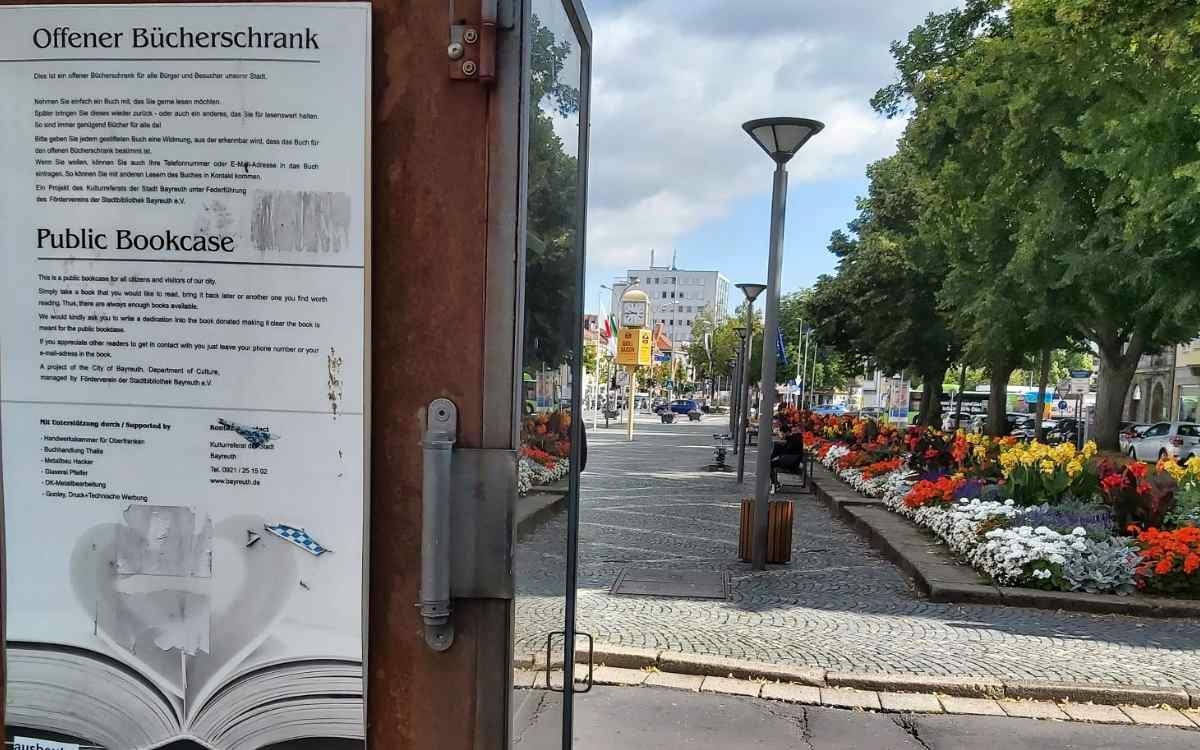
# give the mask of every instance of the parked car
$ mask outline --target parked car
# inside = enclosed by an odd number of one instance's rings
[[[886,411],[881,407],[873,406],[863,407],[860,412],[861,417],[872,419],[880,419]]]
[[[1034,417],[1026,413],[1020,413],[1012,412],[1005,415],[1006,422],[1001,435],[1011,435],[1018,424],[1025,425],[1025,420],[1029,420],[1029,426],[1032,432],[1033,421]],[[977,434],[987,434],[988,429],[987,424],[988,420],[986,414],[973,416],[970,431]]]
[[[1069,443],[1078,443],[1079,421],[1074,418],[1061,418],[1054,420],[1054,427],[1046,431],[1046,442],[1050,444]]]
[[[1130,446],[1135,439],[1140,439],[1149,428],[1154,425],[1128,422],[1122,422],[1119,428],[1119,439],[1120,449],[1123,453],[1128,454]]]
[[[1200,455],[1200,427],[1193,423],[1176,423],[1161,422],[1153,425],[1144,432],[1141,437],[1132,440],[1126,452],[1131,458],[1144,461],[1153,461],[1170,458],[1183,462],[1190,460],[1193,456]]]
[[[956,417],[958,421],[958,427],[964,429],[968,429],[970,425],[972,415],[964,412],[951,412],[943,416],[942,427],[943,431],[952,431],[956,429]]]
[[[846,410],[845,406],[838,404],[823,404],[812,407],[812,411],[814,414],[825,415],[832,415],[839,416],[845,414]]]
[[[1022,440],[1031,440],[1036,437],[1037,427],[1037,418],[1034,416],[1021,416],[1009,421],[1010,427],[1010,435]],[[1042,421],[1042,427],[1044,432],[1055,427],[1057,423],[1053,421]]]

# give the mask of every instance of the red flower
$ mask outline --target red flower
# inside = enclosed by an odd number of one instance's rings
[[[1114,473],[1104,477],[1101,481],[1102,488],[1109,491],[1119,489],[1124,483],[1123,475]]]
[[[1183,569],[1184,573],[1190,575],[1196,572],[1200,567],[1200,555],[1193,552],[1187,554],[1184,560]]]

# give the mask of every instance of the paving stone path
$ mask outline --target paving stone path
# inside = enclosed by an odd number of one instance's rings
[[[1092,615],[984,605],[936,604],[921,598],[903,574],[810,495],[797,495],[792,564],[758,572],[737,561],[738,499],[753,493],[753,473],[741,487],[732,474],[715,474],[702,470],[711,460],[713,432],[723,431],[717,418],[698,424],[639,423],[636,442],[626,443],[621,428],[589,430],[589,464],[582,478],[579,536],[579,628],[603,642],[847,671],[1200,687],[1200,622]],[[561,630],[566,518],[560,512],[521,538],[516,555],[517,588],[516,631],[518,655],[544,650],[546,630]],[[733,593],[728,601],[611,595],[608,589],[623,569],[729,571]]]

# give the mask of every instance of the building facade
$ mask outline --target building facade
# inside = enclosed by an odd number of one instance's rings
[[[1176,351],[1172,350],[1162,353],[1143,355],[1140,360],[1126,397],[1125,419],[1137,423],[1154,423],[1170,419],[1173,409],[1171,394],[1173,393],[1176,367]]]
[[[1175,380],[1172,400],[1173,420],[1195,422],[1200,418],[1200,337],[1177,347],[1175,367]]]
[[[653,321],[663,323],[663,331],[675,345],[690,341],[694,321],[708,310],[716,321],[728,316],[730,281],[718,271],[703,271],[651,266],[646,268],[628,270],[627,276],[612,283],[611,310],[619,310],[621,296],[633,280],[650,296]]]

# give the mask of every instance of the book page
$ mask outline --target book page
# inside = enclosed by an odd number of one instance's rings
[[[11,6],[0,10],[0,273],[0,420],[8,586],[7,635],[11,639],[92,649],[127,664],[189,709],[268,641],[287,641],[286,631],[321,634],[287,646],[296,658],[328,656],[325,644],[336,644],[340,658],[362,661],[366,414],[367,269],[370,11],[368,3],[265,5]]]

